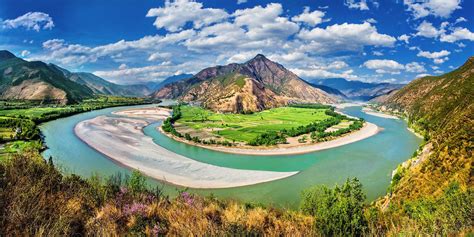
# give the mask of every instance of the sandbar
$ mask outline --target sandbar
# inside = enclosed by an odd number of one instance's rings
[[[153,142],[152,138],[145,135],[142,130],[146,126],[150,123],[149,119],[155,119],[159,116],[166,114],[160,109],[155,110],[161,115],[152,114],[149,110],[145,112],[134,109],[131,111],[123,111],[115,113],[123,116],[127,115],[131,117],[118,117],[100,116],[80,122],[75,126],[74,131],[79,138],[91,147],[114,161],[119,163],[124,166],[135,169],[150,177],[180,186],[195,188],[226,188],[250,185],[281,179],[297,174],[299,172],[282,172],[251,170],[236,169],[217,166],[200,162],[175,153],[164,148]],[[142,116],[146,119],[133,118],[136,116]]]
[[[390,119],[400,119],[396,116],[392,115],[376,111],[372,109],[364,107],[362,110],[365,113],[374,116]]]

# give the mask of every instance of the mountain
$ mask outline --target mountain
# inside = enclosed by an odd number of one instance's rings
[[[440,195],[451,183],[458,183],[462,188],[473,187],[472,149],[474,145],[474,56],[467,60],[465,64],[453,71],[440,76],[429,76],[416,79],[380,102],[381,109],[405,114],[408,119],[410,126],[424,134],[426,143],[414,158],[404,165],[405,168],[401,170],[393,189],[391,199],[396,201],[403,199],[413,199],[424,196]]]
[[[175,75],[171,76],[160,82],[150,82],[145,85],[150,89],[150,90],[155,91],[160,89],[167,85],[181,80],[186,79],[193,77],[193,75],[191,74],[178,74],[180,75]]]
[[[327,79],[323,79],[311,80],[310,82],[316,85],[321,85],[330,87],[338,90],[350,99],[366,101],[379,96],[384,95],[400,88],[404,85],[402,84],[378,83],[369,83],[358,81],[352,80],[348,80],[341,78],[329,78]]]
[[[324,91],[330,95],[332,95],[334,97],[341,99],[347,99],[347,96],[343,93],[337,89],[328,86],[315,84],[309,83],[314,87],[315,87]]]
[[[86,86],[92,90],[94,94],[112,95],[123,96],[136,96],[140,97],[148,95],[152,92],[146,85],[139,84],[135,85],[121,85],[110,82],[106,80],[91,73],[83,72],[71,72],[65,69],[53,64],[48,65],[55,68],[64,74],[64,76],[70,80],[80,84]]]
[[[204,69],[190,78],[169,84],[152,94],[152,98],[179,99],[188,102],[197,102],[210,109],[221,112],[232,112],[236,113],[263,110],[269,108],[286,105],[290,103],[303,102],[334,103],[336,99],[325,92],[311,85],[294,74],[279,64],[267,59],[264,55],[258,54],[256,57],[242,64],[233,63],[225,66],[217,66]]]
[[[66,103],[78,101],[92,96],[93,91],[87,87],[78,83],[72,81],[65,77],[61,71],[54,67],[39,61],[34,61],[30,62],[19,58],[7,51],[1,49],[0,54],[0,99],[20,99],[39,100],[56,101],[62,103]]]

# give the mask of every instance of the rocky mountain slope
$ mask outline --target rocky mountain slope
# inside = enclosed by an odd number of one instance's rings
[[[347,80],[342,78],[330,78],[326,79],[322,79],[312,80],[310,82],[316,85],[321,85],[336,89],[343,93],[348,99],[357,100],[367,101],[380,96],[385,95],[389,93],[402,87],[403,84],[377,83],[368,83],[360,81],[351,80]]]
[[[411,126],[425,135],[426,145],[419,151],[417,156],[404,165],[395,181],[391,200],[412,199],[425,196],[439,195],[449,184],[454,182],[458,183],[464,188],[473,186],[472,150],[474,146],[474,57],[471,57],[459,68],[449,73],[439,76],[429,76],[416,79],[398,91],[379,101],[382,109],[394,112],[401,112],[407,117]]]
[[[90,88],[72,81],[66,78],[61,71],[42,62],[38,61],[29,62],[19,58],[7,51],[3,50],[0,53],[0,99],[21,99],[36,100],[53,101],[63,103],[78,101],[92,96],[93,92]]]
[[[204,69],[192,77],[188,79],[169,84],[151,95],[156,98],[179,99],[188,102],[197,102],[210,109],[221,112],[232,112],[237,113],[255,111],[259,111],[265,109],[284,105],[295,102],[309,102],[332,103],[337,100],[325,92],[317,88],[312,86],[281,65],[268,59],[263,55],[259,54],[254,58],[242,64],[233,63],[225,66],[217,66]]]

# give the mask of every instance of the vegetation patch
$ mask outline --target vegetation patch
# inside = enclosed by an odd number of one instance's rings
[[[199,143],[208,144],[219,144],[229,146],[239,143],[255,146],[266,145],[266,146],[286,143],[286,138],[299,136],[305,134],[311,134],[312,141],[324,141],[351,131],[360,129],[363,125],[364,120],[353,119],[335,112],[331,106],[316,104],[299,104],[286,107],[282,107],[249,114],[231,114],[217,113],[195,106],[182,105],[174,109],[179,116],[164,122],[163,126],[163,130],[179,137],[183,137],[187,140]],[[327,128],[341,124],[341,122],[350,123],[350,125],[345,125],[331,131],[326,131]],[[187,130],[192,129],[194,136],[186,132],[180,133],[179,131]],[[176,122],[180,126],[175,128],[172,124]],[[306,142],[307,138],[303,140]]]

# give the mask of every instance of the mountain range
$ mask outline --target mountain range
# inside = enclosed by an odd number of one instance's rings
[[[223,66],[217,66],[204,69],[192,77],[187,79],[171,83],[152,94],[152,97],[163,99],[178,99],[187,102],[193,102],[202,104],[205,107],[215,111],[240,113],[258,111],[270,108],[286,105],[290,103],[301,102],[334,103],[338,99],[318,88],[313,86],[279,64],[268,59],[263,55],[259,54],[252,59],[242,64],[233,63]]]
[[[352,100],[367,101],[380,96],[387,94],[391,92],[399,89],[405,85],[403,84],[379,83],[371,83],[359,81],[352,80],[348,80],[341,78],[330,78],[326,79],[309,80],[309,82],[316,86],[325,86],[330,88],[335,89],[344,95],[346,99]]]
[[[3,99],[18,99],[41,100],[49,100],[58,101],[61,103],[75,102],[92,96],[93,92],[90,88],[70,80],[65,77],[62,71],[45,63],[37,61],[30,62],[19,58],[7,51],[0,51],[0,97]]]
[[[71,72],[56,65],[37,61],[30,62],[17,57],[8,51],[0,51],[0,99],[24,99],[48,101],[58,101],[62,103],[73,103],[97,94],[109,95],[145,97],[150,95],[155,98],[178,99],[183,101],[200,103],[207,107],[216,111],[227,112],[241,112],[258,111],[291,103],[311,102],[324,103],[332,103],[343,100],[368,100],[395,91],[400,88],[401,84],[377,83],[368,83],[357,81],[350,81],[340,78],[306,81],[302,79],[279,64],[268,59],[260,54],[247,62],[240,64],[234,63],[224,66],[209,67],[194,75],[190,74],[175,75],[157,83],[153,81],[145,84],[129,85],[119,85],[87,72]]]
[[[17,57],[9,51],[4,50],[0,50],[0,99],[17,99],[38,100],[56,102],[64,104],[77,102],[83,99],[92,97],[96,94],[124,96],[135,96],[142,97],[150,95],[154,90],[146,85],[120,85],[110,82],[91,73],[83,72],[72,72],[53,64],[49,64],[39,61],[27,61]]]
[[[397,91],[377,100],[382,109],[405,114],[411,126],[424,135],[426,141],[424,146],[410,162],[406,165],[397,184],[393,189],[391,199],[396,201],[400,200],[414,199],[425,196],[440,195],[451,183],[456,183],[463,187],[472,187],[474,183],[472,176],[473,170],[472,164],[474,141],[474,57],[471,57],[458,69],[440,76],[429,76],[416,79]]]

